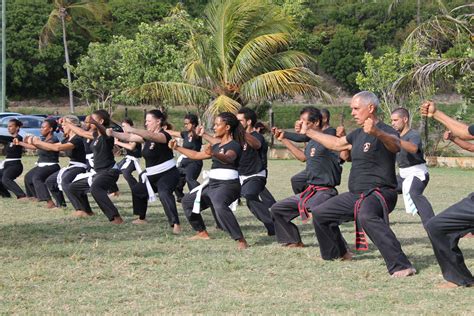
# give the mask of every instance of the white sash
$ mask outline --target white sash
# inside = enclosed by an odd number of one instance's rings
[[[402,193],[405,205],[406,213],[414,215],[418,213],[416,206],[409,193],[412,183],[415,177],[423,181],[426,179],[426,174],[428,173],[428,169],[425,163],[416,165],[405,168],[399,168],[400,173],[400,177],[404,178],[402,185]]]
[[[176,167],[180,167],[183,159],[188,158],[186,155],[182,154],[178,157],[176,164]]]
[[[95,154],[91,153],[86,155],[86,159],[88,162],[91,168],[94,168],[94,162],[93,157],[94,159],[94,155]]]
[[[176,166],[176,163],[174,159],[171,159],[158,165],[146,168],[145,170],[146,171],[141,174],[141,182],[145,184],[146,186],[149,198],[148,199],[149,202],[152,202],[156,201],[156,196],[154,191],[148,178],[148,176],[151,176],[157,174],[162,173],[171,169]]]
[[[84,163],[74,161],[70,161],[69,165],[67,167],[61,168],[57,176],[57,181],[59,190],[62,191],[63,191],[62,184],[62,177],[65,172],[70,169],[75,168],[82,168],[87,169],[87,165]]]
[[[246,176],[240,175],[239,178],[241,185],[245,182],[244,181],[250,178],[255,177],[262,177],[266,178],[266,171],[265,169],[259,172],[259,173]]]
[[[83,173],[77,175],[72,182],[76,182],[83,179],[87,179],[88,185],[91,186],[92,184],[92,179],[93,177],[96,173],[94,169],[91,169],[89,172]]]
[[[35,165],[37,165],[39,167],[43,167],[55,165],[59,165],[59,163],[57,162],[50,162],[52,163],[46,162],[36,162]]]
[[[191,190],[189,194],[196,192],[196,197],[194,201],[192,213],[198,214],[201,212],[200,208],[202,191],[209,183],[210,179],[221,180],[229,180],[238,179],[238,174],[237,170],[229,169],[218,168],[208,171],[207,170],[203,171],[203,183]],[[230,206],[233,211],[235,211],[236,207],[235,201]]]
[[[140,175],[142,172],[142,170],[139,161],[140,163],[140,159],[136,157],[130,155],[126,155],[125,159],[127,160],[125,162],[120,169],[123,170],[125,169],[133,162],[135,169]]]
[[[4,165],[6,162],[15,161],[19,161],[22,159],[20,158],[6,158],[5,160],[1,161],[0,162],[0,169],[4,169]]]

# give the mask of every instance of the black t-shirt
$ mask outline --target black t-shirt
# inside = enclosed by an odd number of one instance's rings
[[[202,138],[196,135],[195,135],[191,132],[185,131],[183,131],[179,134],[181,134],[181,138],[183,139],[183,148],[190,149],[196,151],[201,151],[202,143]]]
[[[98,172],[99,171],[111,168],[115,165],[115,161],[113,153],[114,143],[114,138],[106,135],[95,134],[90,148],[92,149],[94,156],[94,170]]]
[[[231,169],[238,170],[239,163],[242,150],[241,146],[237,141],[233,140],[228,143],[224,145],[220,146],[220,143],[212,145],[212,149],[213,153],[221,153],[225,154],[228,150],[230,150],[234,151],[237,155],[237,157],[232,164],[226,164],[222,162],[213,156],[212,158],[212,162],[211,169],[215,169],[219,168],[226,169]]]
[[[397,162],[400,168],[405,168],[419,164],[426,163],[423,153],[421,137],[419,133],[411,129],[404,135],[400,137],[400,139],[414,144],[418,147],[418,151],[414,154],[410,153],[402,148],[398,154],[397,152]]]
[[[126,149],[126,155],[135,157],[136,158],[141,158],[142,156],[142,147],[140,143],[137,143],[134,149],[132,150],[130,150]]]
[[[92,154],[93,152],[92,148],[91,147],[93,140],[92,140],[88,138],[83,138],[83,141],[86,155],[88,154]]]
[[[351,153],[352,165],[349,177],[349,190],[353,193],[361,193],[374,188],[383,187],[396,188],[397,184],[395,172],[395,166],[396,154],[389,151],[380,140],[373,136],[366,134],[361,127],[348,134],[346,138],[348,142],[352,145]],[[376,125],[376,127],[388,134],[398,136],[398,133],[391,127],[380,121]]]
[[[260,134],[261,138],[261,149],[260,147],[259,152],[262,162],[262,169],[265,169],[266,171],[268,164],[268,144],[265,139],[263,135]]]
[[[468,128],[469,133],[473,136],[474,136],[474,123],[472,126],[471,124]]]
[[[38,158],[38,162],[41,163],[58,163],[59,161],[59,152],[55,151],[49,151],[41,149],[37,149]],[[58,138],[55,136],[51,137],[47,142],[44,136],[40,137],[41,141],[54,144],[59,142]]]
[[[21,158],[22,156],[23,151],[23,147],[19,145],[14,145],[13,141],[9,142],[8,142],[5,149],[6,155],[6,157],[4,158],[8,159]],[[20,141],[23,141],[23,137],[19,135],[18,134],[16,138]]]
[[[147,140],[144,144],[142,151],[142,156],[144,157],[146,166],[148,168],[165,162],[174,158],[173,151],[168,147],[168,143],[171,139],[171,137],[165,130],[161,129],[160,133],[164,134],[166,138],[166,143],[152,142],[154,141]]]
[[[314,185],[334,187],[340,184],[341,178],[342,168],[339,162],[339,155],[335,152],[328,149],[319,143],[311,139],[306,146],[304,151],[306,159],[306,164],[307,182]],[[335,134],[335,129],[334,131],[326,129],[322,132],[330,135]]]
[[[263,165],[260,152],[249,145],[249,144],[245,143],[242,149],[242,152],[240,158],[238,170],[240,175],[244,175],[245,176],[259,173],[263,169]],[[254,131],[250,134],[259,140],[262,144],[262,136],[258,132]]]
[[[70,161],[84,163],[86,163],[84,142],[81,136],[75,135],[72,139],[64,138],[61,143],[63,144],[70,143],[74,145],[74,149],[65,151],[66,156],[70,158]]]

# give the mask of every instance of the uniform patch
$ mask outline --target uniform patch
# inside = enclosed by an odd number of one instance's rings
[[[221,148],[219,151],[220,154],[224,154],[225,153],[224,148]]]
[[[371,143],[368,142],[364,144],[363,147],[363,152],[368,152],[371,146]]]
[[[155,142],[151,142],[150,145],[149,149],[152,150],[153,150],[155,146]]]
[[[247,143],[245,143],[243,147],[243,150],[246,151],[247,147]]]
[[[311,148],[310,153],[310,157],[314,157],[316,153],[316,148],[312,147],[314,148]]]

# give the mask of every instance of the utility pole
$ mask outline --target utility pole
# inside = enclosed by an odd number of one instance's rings
[[[2,29],[1,60],[1,70],[0,103],[0,112],[5,112],[6,106],[5,108],[6,98],[6,0],[2,0],[1,24]]]

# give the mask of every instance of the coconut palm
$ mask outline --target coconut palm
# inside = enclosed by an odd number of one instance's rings
[[[71,75],[69,67],[70,65],[68,47],[67,43],[66,24],[71,23],[74,30],[90,35],[90,33],[87,28],[83,25],[84,21],[91,20],[101,21],[107,16],[108,12],[107,6],[102,0],[98,1],[88,0],[53,0],[53,9],[50,14],[46,23],[43,27],[39,39],[39,47],[41,49],[48,45],[55,36],[58,30],[61,29],[65,54],[66,69],[68,84],[70,108],[72,114],[74,111],[73,94],[71,86]]]
[[[176,104],[197,106],[201,115],[205,109],[210,115],[223,111],[236,111],[249,102],[257,102],[298,95],[317,96],[327,99],[331,98],[321,87],[321,78],[311,71],[313,60],[303,53],[289,49],[290,36],[293,29],[290,19],[282,13],[281,9],[265,0],[214,0],[209,3],[205,12],[205,24],[206,34],[192,34],[189,42],[190,54],[189,62],[183,70],[183,82],[151,82],[131,91],[146,100],[155,101],[164,101],[171,105]]]

